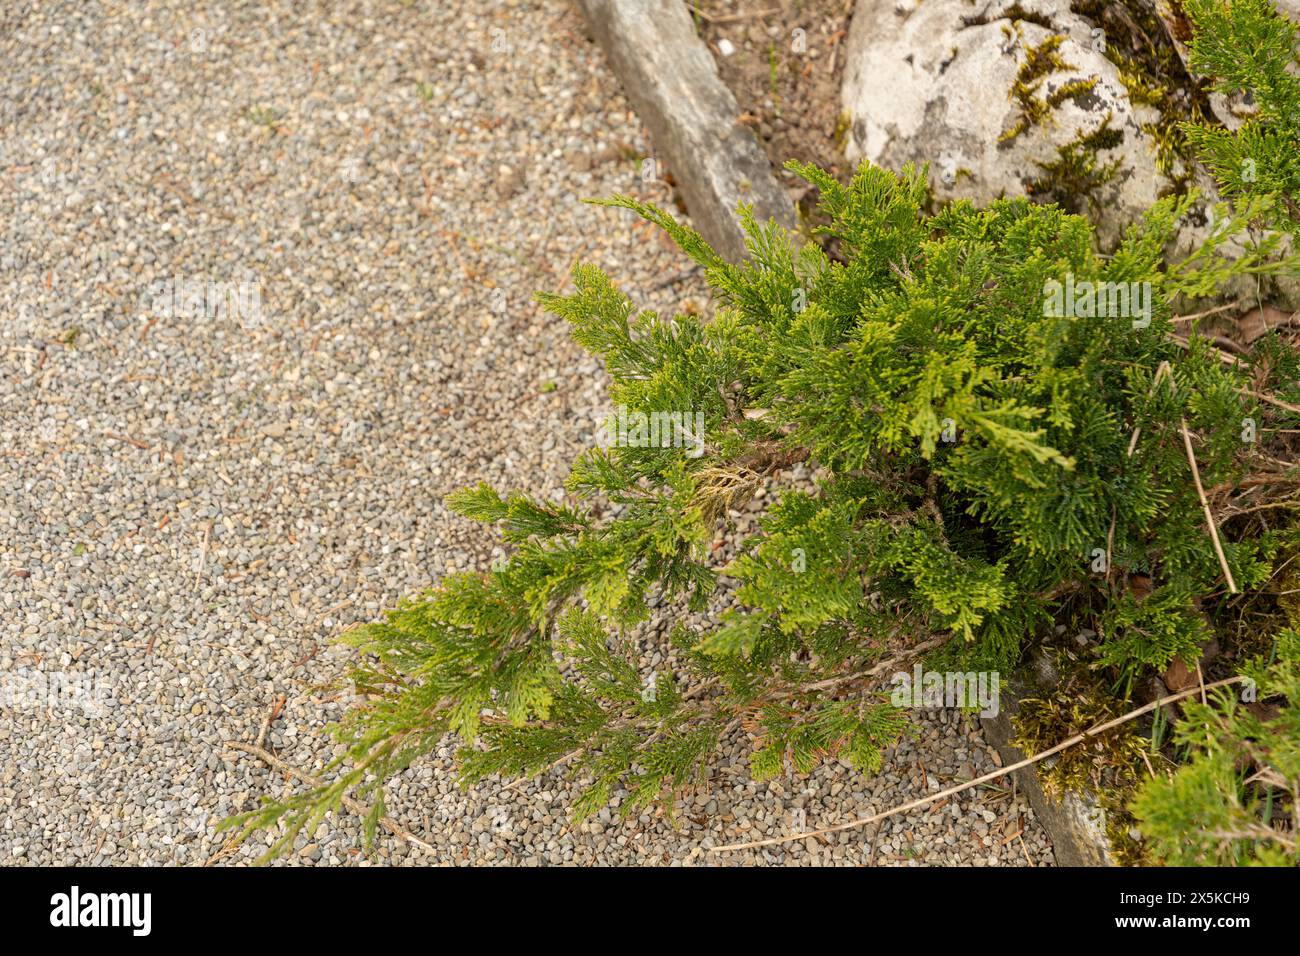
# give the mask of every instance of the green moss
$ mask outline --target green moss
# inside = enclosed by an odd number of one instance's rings
[[[1011,99],[1018,104],[1020,115],[1016,123],[999,137],[999,142],[1009,142],[1041,122],[1065,101],[1091,91],[1095,85],[1096,79],[1072,81],[1045,97],[1039,94],[1044,80],[1049,74],[1075,69],[1060,55],[1059,48],[1067,37],[1059,34],[1049,37],[1039,44],[1028,49],[1024,60],[1021,64],[1010,92]]]
[[[1092,91],[1097,83],[1097,77],[1067,82],[1046,97],[1046,103],[1050,108],[1055,109],[1068,100],[1074,99]]]
[[[250,122],[273,130],[278,126],[283,116],[283,111],[273,107],[268,107],[259,104],[248,107],[247,116]]]
[[[1094,131],[1083,133],[1060,148],[1057,159],[1047,163],[1038,163],[1042,175],[1030,181],[1026,188],[1028,193],[1035,198],[1053,202],[1073,213],[1084,214],[1096,212],[1098,189],[1113,178],[1120,165],[1118,160],[1103,162],[1099,153],[1117,147],[1123,140],[1123,133],[1112,126],[1113,118],[1109,113],[1102,125]],[[1091,208],[1081,208],[1086,204]]]
[[[1113,857],[1121,866],[1142,865],[1147,862],[1144,845],[1130,836],[1136,822],[1127,805],[1148,766],[1142,756],[1148,742],[1135,731],[1135,724],[1126,724],[1095,738],[1065,750],[1052,761],[1037,764],[1037,776],[1046,796],[1059,801],[1067,791],[1092,790],[1105,814],[1105,830]],[[1050,658],[1060,678],[1052,692],[1020,700],[1020,710],[1012,720],[1015,733],[1012,743],[1027,754],[1038,753],[1096,725],[1121,716],[1128,708],[1127,702],[1117,697],[1087,664],[1065,649],[1052,649]]]
[[[1021,699],[1019,712],[1011,720],[1016,733],[1012,743],[1029,755],[1049,749],[1062,741],[1121,715],[1126,711],[1127,702],[1118,698],[1085,663],[1066,650],[1057,649],[1052,663],[1061,677],[1055,687],[1041,696]],[[1135,733],[1131,724],[1125,724],[1091,740],[1065,750],[1048,766],[1039,763],[1038,777],[1045,793],[1058,800],[1067,790],[1078,790],[1086,787],[1099,792],[1131,788],[1142,765],[1143,739]]]
[[[1190,75],[1152,4],[1137,0],[1072,0],[1070,9],[1094,23],[1104,31],[1106,39],[1105,55],[1117,68],[1120,80],[1134,105],[1151,107],[1160,115],[1158,119],[1141,127],[1155,142],[1157,168],[1170,183],[1168,193],[1181,195],[1190,187],[1192,171],[1195,167],[1191,149],[1178,124],[1185,122],[1214,122],[1209,109],[1209,83]]]
[[[1056,160],[1038,164],[1041,174],[1027,184],[1027,191],[1032,197],[1054,202],[1073,213],[1095,212],[1097,190],[1115,176],[1119,161],[1103,162],[1098,153],[1118,146],[1124,135],[1112,126],[1112,119],[1109,115],[1098,129],[1080,135],[1060,148]],[[1077,69],[1059,53],[1066,36],[1057,34],[1028,49],[1010,93],[1010,98],[1019,105],[1019,117],[1013,125],[999,137],[999,143],[1007,143],[1044,121],[1063,104],[1093,92],[1098,81],[1097,77],[1070,80],[1045,95],[1041,92],[1044,80],[1049,74]]]
[[[852,126],[852,119],[847,111],[842,111],[839,115],[833,133],[833,140],[837,148],[840,152],[844,151],[848,134]]]
[[[1110,790],[1100,794],[1099,802],[1106,815],[1105,830],[1113,859],[1118,866],[1129,867],[1151,865],[1151,860],[1146,845],[1131,835],[1137,828],[1137,820],[1127,805],[1134,790],[1125,790],[1122,799]]]
[[[1191,77],[1154,9],[1141,0],[1073,0],[1069,9],[1096,24],[1106,35],[1105,55],[1115,66],[1132,104],[1153,109],[1159,117],[1141,127],[1154,143],[1156,166],[1169,184],[1164,193],[1182,195],[1191,185],[1195,162],[1180,123],[1213,121],[1209,112],[1208,83]],[[1041,172],[1027,187],[1032,196],[1055,202],[1075,213],[1096,213],[1097,190],[1117,174],[1118,162],[1104,162],[1098,154],[1122,143],[1123,133],[1107,121],[1098,130],[1082,134],[1062,147],[1056,160],[1039,164]],[[1098,78],[1073,80],[1048,94],[1042,94],[1043,79],[1052,73],[1075,69],[1059,52],[1066,36],[1055,34],[1028,50],[1009,95],[1019,108],[1018,120],[998,138],[1005,144],[1047,120],[1061,104],[1094,91]],[[1004,16],[1012,24],[1003,28],[1008,37],[1020,35],[1020,20],[1051,29],[1050,19],[1012,7]]]
[[[1279,609],[1286,625],[1296,630],[1300,630],[1300,521],[1293,521],[1289,529],[1283,533],[1287,536],[1287,542],[1279,550],[1275,560],[1274,585],[1277,595]]]
[[[1020,3],[1016,3],[998,14],[998,19],[1005,19],[1015,22],[1022,21],[1032,23],[1045,29],[1053,29],[1049,16],[1040,12],[1026,9]],[[962,18],[963,26],[968,27],[982,25],[990,23],[990,16],[986,13]]]

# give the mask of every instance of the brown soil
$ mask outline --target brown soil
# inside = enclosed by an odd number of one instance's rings
[[[789,159],[815,163],[844,180],[851,170],[842,153],[840,91],[846,36],[854,0],[691,0],[687,7],[693,11],[699,33],[713,53],[723,80],[736,96],[742,122],[754,129],[780,180],[789,186],[793,197],[800,205],[814,198],[804,181],[781,167]]]

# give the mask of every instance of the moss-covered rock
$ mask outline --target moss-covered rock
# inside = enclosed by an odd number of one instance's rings
[[[969,198],[981,203],[1003,195],[1029,194],[1094,218],[1102,246],[1114,245],[1123,228],[1160,196],[1175,190],[1187,174],[1181,164],[1161,162],[1160,115],[1156,107],[1130,96],[1119,66],[1108,57],[1103,30],[1059,0],[1002,0],[986,6],[859,0],[851,27],[843,98],[851,122],[845,146],[850,160],[864,158],[893,169],[909,162],[929,162],[932,187],[937,199]]]
[[[1209,82],[1187,72],[1185,38],[1189,27],[1177,7],[1157,7],[1153,0],[996,0],[988,5],[923,3],[918,0],[858,0],[850,32],[842,98],[847,121],[843,147],[850,161],[865,159],[896,171],[909,163],[928,163],[930,184],[936,201],[966,198],[982,204],[1003,195],[1023,194],[1089,216],[1095,223],[1097,244],[1106,251],[1155,199],[1195,189],[1202,198],[1187,219],[1172,254],[1180,256],[1203,241],[1215,222],[1213,207],[1220,199],[1211,174],[1197,163],[1181,124],[1231,125],[1239,120],[1232,104],[1213,93]],[[1261,284],[1253,279],[1228,284],[1216,297],[1220,301],[1260,296],[1286,307],[1300,307],[1300,281],[1270,277]],[[1284,0],[1278,8],[1300,19],[1300,0]]]

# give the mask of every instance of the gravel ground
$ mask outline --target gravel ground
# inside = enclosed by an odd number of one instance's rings
[[[329,639],[454,570],[486,567],[499,552],[484,529],[447,515],[442,495],[477,480],[553,493],[605,414],[604,372],[528,301],[535,288],[560,289],[576,256],[596,261],[661,309],[699,292],[680,253],[620,212],[580,205],[579,198],[622,190],[669,199],[637,176],[635,157],[650,145],[575,12],[562,2],[110,2],[16,3],[0,11],[0,350],[0,693],[0,860],[6,864],[202,864],[222,846],[212,823],[293,784],[249,757],[229,755],[222,742],[258,740],[294,766],[318,770],[333,752],[320,731],[347,703],[316,686],[339,673],[347,653]],[[855,818],[989,768],[989,748],[957,715],[932,714],[875,779],[831,765],[805,778],[758,785],[749,779],[739,738],[673,824],[647,815],[623,825],[607,811],[575,829],[565,819],[566,783],[549,777],[507,792],[491,782],[462,793],[445,750],[394,781],[388,813],[436,848],[436,854],[386,836],[365,855],[355,816],[336,816],[302,841],[289,861],[309,865],[388,863],[718,863],[708,846]],[[732,863],[1051,864],[1050,848],[1021,796],[984,789],[928,812],[894,818],[875,835],[861,831],[724,858]],[[245,846],[225,861],[250,862],[261,847]]]

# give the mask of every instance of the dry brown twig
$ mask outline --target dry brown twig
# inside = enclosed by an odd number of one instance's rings
[[[1230,591],[1234,594],[1240,593],[1237,587],[1223,549],[1216,524],[1204,490],[1185,418],[1180,417],[1180,426],[1185,449],[1199,500],[1203,510],[1214,549]],[[1171,389],[1176,392],[1177,387],[1170,363],[1166,361],[1159,365],[1152,381],[1148,396],[1153,392],[1158,381],[1163,377],[1168,379]],[[1140,427],[1134,429],[1128,448],[1128,457],[1132,456],[1136,448],[1141,432]]]
[[[1286,410],[1294,412],[1300,412],[1300,406],[1286,402],[1268,394],[1258,392],[1245,388],[1237,389],[1239,394],[1245,395]],[[1240,364],[1243,360],[1218,348],[1212,348],[1219,360],[1227,364]],[[1189,343],[1185,340],[1175,337],[1171,337],[1170,341],[1184,349],[1190,348]]]
[[[951,639],[951,634],[941,634],[918,644],[886,659],[865,670],[852,674],[800,686],[790,693],[799,693],[830,688],[848,682],[878,675],[891,666],[896,666],[903,661],[941,645]]]
[[[271,725],[280,714],[286,702],[286,696],[281,694],[267,714],[263,723],[256,742],[257,747],[262,748]]]
[[[1223,305],[1198,312],[1184,315],[1173,316],[1171,322],[1182,322],[1191,321],[1232,310],[1239,307],[1244,303],[1240,299]]]
[[[1207,525],[1218,560],[1231,593],[1235,594],[1240,593],[1234,579],[1223,549],[1213,514],[1209,506],[1196,462],[1189,431],[1185,419],[1180,418],[1180,425],[1185,449],[1191,469],[1195,487],[1206,519]]]
[[[312,787],[318,788],[324,785],[321,780],[291,765],[280,758],[260,747],[238,741],[226,741],[224,747],[244,752],[256,757],[268,765]],[[388,816],[381,816],[378,822],[398,838],[436,854],[436,849],[430,844],[417,837]],[[352,812],[364,818],[370,813],[370,808],[353,798],[345,795],[341,797],[342,805]],[[229,848],[225,848],[209,860],[208,865],[227,854]]]
[[[1039,762],[1106,731],[1121,725],[1155,709],[1188,697],[1242,681],[1240,676],[1225,679],[1158,699],[1119,717],[1095,726],[1056,745],[1014,764],[959,785],[909,802],[878,814],[845,823],[791,835],[709,848],[710,852],[717,853],[754,848],[796,841],[868,825],[973,788]]]

